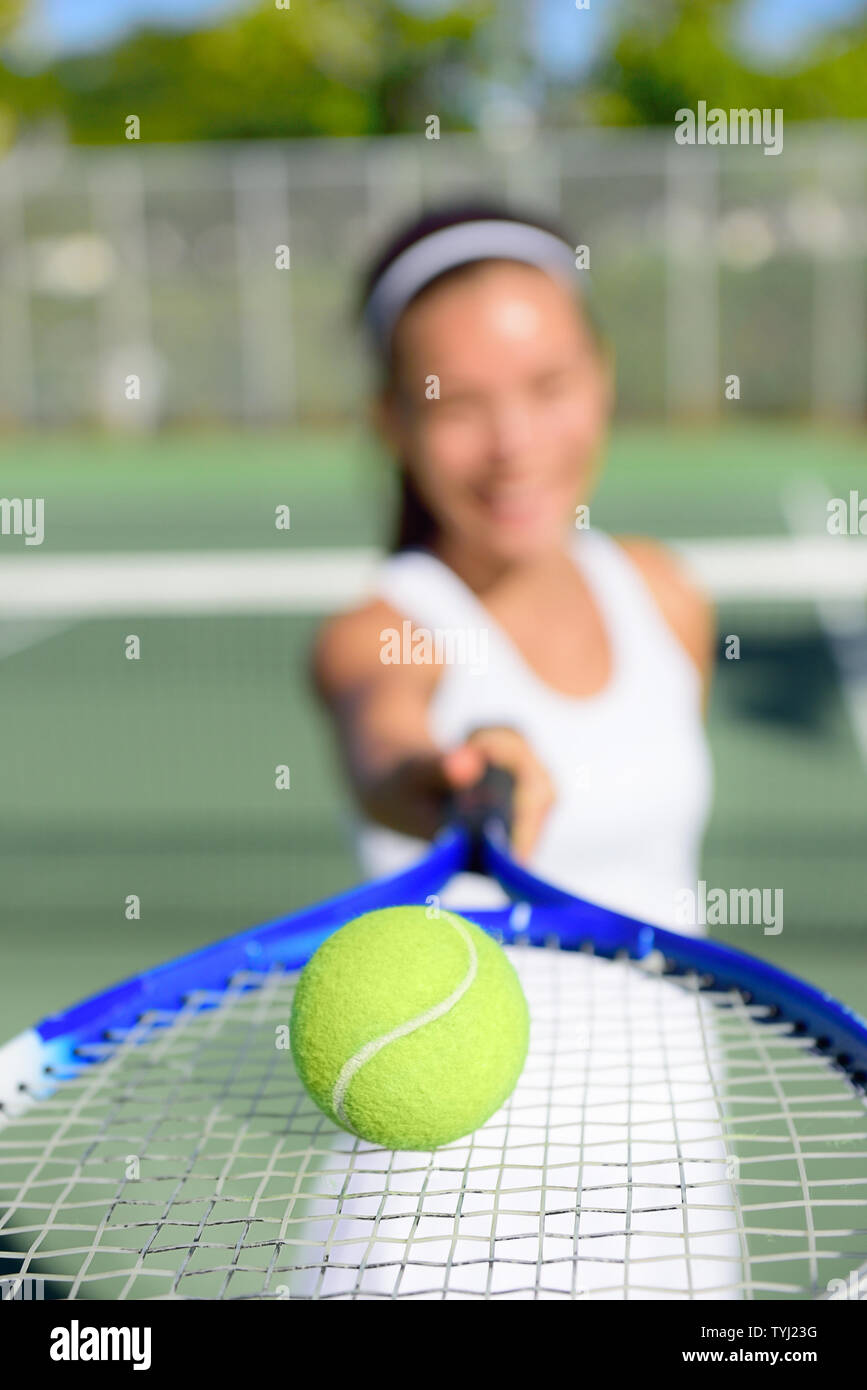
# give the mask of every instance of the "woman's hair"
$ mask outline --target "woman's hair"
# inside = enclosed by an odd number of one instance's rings
[[[489,261],[516,259],[545,268],[552,259],[566,265],[570,253],[568,240],[559,229],[534,215],[524,215],[494,202],[447,205],[427,212],[398,230],[375,256],[363,278],[359,312],[372,336],[386,386],[395,384],[400,354],[393,329],[406,309],[433,290]],[[436,521],[419,495],[406,464],[401,462],[398,518],[392,544],[392,551],[427,547],[436,532]],[[425,266],[421,242],[433,247],[434,234],[460,228],[465,224],[483,224],[460,234],[463,249],[445,256],[444,270],[434,256]],[[404,255],[416,247],[421,249],[416,257]],[[512,240],[519,249],[509,253]],[[527,255],[520,242],[527,241]],[[441,248],[444,238],[436,238]]]

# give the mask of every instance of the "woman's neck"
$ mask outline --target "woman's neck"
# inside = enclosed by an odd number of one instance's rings
[[[441,535],[430,543],[431,552],[446,565],[477,595],[482,595],[505,582],[537,582],[562,574],[564,567],[572,568],[567,538],[564,534],[562,542],[539,554],[522,559],[507,559],[468,547],[465,542]]]

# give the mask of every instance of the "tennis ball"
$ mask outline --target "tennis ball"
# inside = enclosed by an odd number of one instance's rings
[[[431,916],[423,906],[399,906],[369,912],[344,926],[321,945],[301,973],[294,997],[290,1028],[291,1049],[300,1078],[314,1102],[336,1123],[360,1137],[387,1148],[429,1150],[462,1137],[486,1122],[512,1092],[527,1057],[529,1012],[517,974],[502,948],[477,926],[442,908]]]

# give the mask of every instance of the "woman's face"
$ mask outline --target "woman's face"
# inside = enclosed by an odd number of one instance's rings
[[[383,405],[382,422],[389,444],[410,470],[417,490],[450,543],[463,543],[500,560],[527,560],[560,542],[578,501],[588,497],[609,411],[610,381],[606,362],[568,291],[544,272],[515,263],[498,262],[481,266],[436,288],[408,309],[398,327],[395,345],[398,378]]]

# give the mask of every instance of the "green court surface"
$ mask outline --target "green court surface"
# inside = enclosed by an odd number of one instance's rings
[[[317,621],[312,614],[164,617],[131,613],[122,617],[26,624],[0,620],[0,671],[5,729],[0,828],[3,886],[3,1037],[126,974],[347,887],[356,877],[350,846],[350,804],[339,779],[325,721],[315,706],[306,674],[307,652]],[[841,675],[811,605],[740,604],[720,609],[719,637],[740,636],[740,661],[720,660],[709,716],[718,792],[702,870],[709,887],[783,889],[785,926],[778,936],[748,925],[715,928],[714,935],[803,974],[867,1013],[867,955],[864,944],[867,824],[867,773],[847,714]],[[384,540],[390,503],[388,470],[361,437],[314,434],[241,436],[194,434],[125,441],[57,435],[3,439],[3,495],[45,497],[46,539],[38,554],[284,548],[288,556],[310,546],[356,547]],[[794,477],[817,476],[843,496],[863,473],[864,447],[854,435],[769,425],[713,432],[624,429],[616,432],[593,521],[607,529],[683,538],[782,533],[781,493]],[[141,638],[141,661],[126,661],[123,641],[131,631]],[[26,555],[19,538],[3,537],[0,569],[5,555]],[[274,509],[291,507],[291,530],[275,530]],[[291,768],[291,789],[275,790],[275,766]],[[141,900],[140,919],[126,919],[128,896]]]
[[[46,537],[40,552],[170,550],[364,544],[383,535],[382,517],[388,501],[390,472],[362,434],[311,432],[234,435],[204,432],[131,439],[46,433],[0,437],[4,494],[46,498]],[[863,475],[867,452],[860,433],[768,424],[716,430],[619,427],[612,436],[594,518],[600,525],[665,536],[757,534],[781,530],[780,491],[792,477],[819,474],[828,487],[844,493]],[[279,503],[292,506],[291,537],[274,529],[273,510]]]

